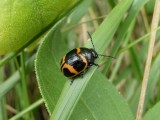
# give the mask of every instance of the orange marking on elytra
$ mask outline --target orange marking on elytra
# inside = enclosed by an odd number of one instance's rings
[[[62,58],[61,65],[61,71],[64,71],[62,70],[63,68],[63,64],[64,66],[65,62],[66,55]]]
[[[65,63],[65,57],[66,57],[65,55],[62,59],[61,66]]]
[[[80,48],[76,48],[77,50],[77,54],[80,56],[82,60],[85,64],[84,68],[82,68],[84,69],[79,72],[75,71],[77,70],[73,68],[74,67],[70,65],[65,63],[65,58],[66,56],[63,57],[61,65],[63,74],[64,74],[63,69],[66,68],[72,73],[74,73],[74,75],[69,77],[70,78],[72,78],[76,76],[82,72],[87,68],[88,64],[87,60],[86,59],[80,52],[81,52]]]
[[[81,51],[80,48],[76,48],[77,49],[77,53],[78,55]]]
[[[79,72],[82,72],[87,68],[88,64],[87,60],[86,59],[83,55],[79,54],[79,55],[82,59],[85,64],[85,66],[83,70]]]
[[[70,76],[73,77],[79,74],[80,73],[76,71],[73,67],[73,66],[70,65],[65,63],[63,66],[63,70],[65,68],[67,68],[70,72],[75,74],[74,76]],[[63,75],[64,73],[62,69]]]

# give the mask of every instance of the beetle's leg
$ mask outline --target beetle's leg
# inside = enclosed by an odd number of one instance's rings
[[[70,85],[72,85],[75,79],[73,77],[70,83]]]
[[[79,74],[83,79],[84,74],[84,71]],[[76,78],[72,78],[71,83],[70,81],[70,85],[72,85],[75,79]]]
[[[85,77],[84,76],[84,71],[80,73],[81,78]]]
[[[91,63],[90,66],[94,65],[98,67],[100,67],[100,65],[95,63]]]

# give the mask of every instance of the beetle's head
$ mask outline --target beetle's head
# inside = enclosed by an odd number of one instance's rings
[[[90,49],[92,54],[94,58],[97,58],[98,56],[97,52],[93,49],[92,48]]]

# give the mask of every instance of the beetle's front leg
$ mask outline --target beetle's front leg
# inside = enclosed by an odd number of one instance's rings
[[[94,66],[100,67],[100,65],[95,63],[90,63],[89,66],[96,65]]]

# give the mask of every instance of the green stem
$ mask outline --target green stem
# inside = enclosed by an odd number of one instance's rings
[[[27,82],[26,77],[26,72],[25,59],[25,55],[24,51],[21,52],[20,61],[22,68],[20,72],[21,78],[22,92],[22,100],[23,98],[22,105],[22,109],[23,109],[29,106],[29,102],[27,90],[27,84],[26,80]],[[25,117],[29,118],[29,116],[27,116]]]
[[[20,112],[16,115],[9,119],[10,120],[16,120],[22,117],[27,113],[31,111],[40,105],[44,102],[43,98],[42,98],[38,100],[32,104],[27,108]]]
[[[0,91],[0,98],[4,98],[2,97],[7,94],[15,85],[16,83],[17,85],[17,83],[20,79],[19,71],[16,71],[16,72],[1,84],[0,85],[1,90]],[[34,54],[28,61],[27,59],[26,66],[26,74],[30,73],[33,69],[34,68],[34,64],[35,56]],[[20,70],[22,69],[21,67]]]

